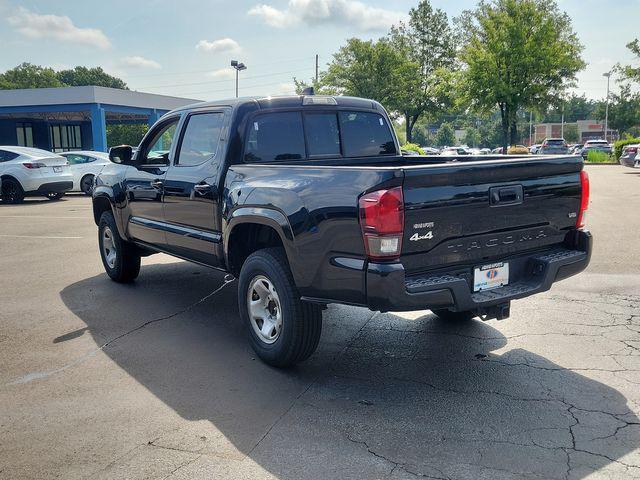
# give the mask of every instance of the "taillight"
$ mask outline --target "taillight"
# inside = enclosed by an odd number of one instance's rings
[[[590,187],[589,178],[587,172],[581,170],[580,174],[581,186],[581,200],[580,209],[577,217],[576,228],[583,228],[586,224],[586,215],[588,208],[590,192]]]
[[[380,190],[363,195],[359,201],[359,209],[360,221],[366,253],[370,259],[396,259],[400,256],[404,226],[404,208],[402,188],[396,187],[386,190]]]
[[[629,147],[628,149],[627,147],[626,153],[632,154],[636,154],[637,152],[637,147]]]
[[[22,164],[25,167],[29,169],[34,169],[43,168],[47,166],[43,163],[37,162],[26,162]]]

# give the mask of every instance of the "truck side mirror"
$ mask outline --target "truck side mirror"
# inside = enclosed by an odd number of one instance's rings
[[[109,148],[109,160],[114,163],[118,164],[129,165],[133,165],[133,150],[131,146],[127,145],[122,145]]]

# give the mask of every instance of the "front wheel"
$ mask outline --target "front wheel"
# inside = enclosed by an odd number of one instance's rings
[[[92,195],[93,188],[94,176],[90,174],[83,176],[80,182],[80,190],[86,195]]]
[[[255,252],[249,256],[242,266],[239,278],[238,298],[240,314],[247,327],[250,343],[255,352],[265,363],[278,367],[287,367],[307,359],[316,349],[321,335],[322,315],[319,305],[301,301],[283,250],[278,248],[269,248]]]
[[[18,204],[23,202],[24,198],[24,191],[21,186],[19,182],[13,179],[6,179],[2,181],[2,187],[1,194],[3,202],[10,204]]]
[[[446,321],[461,322],[465,322],[471,320],[477,316],[475,312],[471,311],[462,311],[456,312],[446,309],[436,309],[431,311],[441,319]]]
[[[141,258],[136,246],[120,238],[112,211],[102,213],[99,223],[99,245],[101,257],[105,270],[111,279],[119,283],[125,283],[132,282],[139,274]]]

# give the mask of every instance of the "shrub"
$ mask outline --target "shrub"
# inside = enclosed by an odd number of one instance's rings
[[[417,144],[413,143],[406,143],[400,147],[403,150],[413,151],[416,152],[420,155],[425,155],[425,153],[423,149]]]
[[[587,163],[611,163],[612,161],[609,154],[600,151],[590,150],[587,155]]]
[[[622,154],[622,150],[625,145],[631,144],[640,143],[640,138],[627,138],[615,142],[614,145],[614,151],[613,153],[616,159],[620,158]]]

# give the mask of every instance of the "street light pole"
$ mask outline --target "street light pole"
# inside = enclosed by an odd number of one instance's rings
[[[236,60],[231,60],[231,66],[236,70],[235,87],[235,94],[237,99],[239,95],[238,85],[239,77],[239,72],[246,69],[247,68],[244,63],[239,62]]]
[[[610,81],[611,71],[604,73],[603,76],[607,77],[607,87],[606,100],[605,115],[604,138],[606,142],[607,140],[608,128],[608,113],[609,107],[610,85]]]

